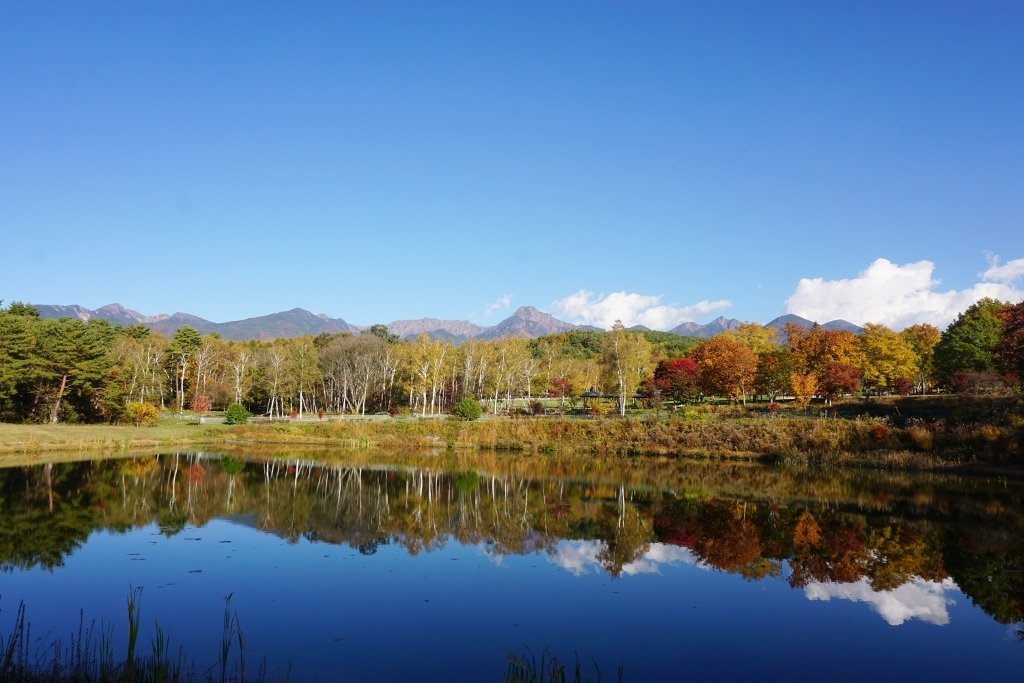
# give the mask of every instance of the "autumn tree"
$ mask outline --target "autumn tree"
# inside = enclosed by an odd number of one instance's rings
[[[346,335],[331,336],[319,349],[320,365],[324,390],[323,402],[326,407],[341,412],[366,413],[369,405],[378,398],[378,387],[388,379],[381,373],[387,371],[381,364],[381,349],[388,344],[375,335]]]
[[[404,346],[401,364],[401,371],[407,385],[410,406],[424,415],[443,412],[447,395],[445,389],[446,381],[453,359],[453,347],[449,341],[431,339],[427,334],[421,334],[413,341]]]
[[[315,388],[319,381],[320,377],[318,370],[318,356],[311,337],[305,336],[288,339],[285,345],[285,386],[291,397],[295,399],[295,408],[300,418],[307,412],[316,410],[315,401]]]
[[[718,335],[698,343],[690,354],[698,368],[701,389],[705,394],[723,396],[745,403],[748,393],[753,387],[757,364],[757,357],[751,349],[727,335]]]
[[[778,335],[775,329],[754,323],[744,323],[733,329],[723,332],[721,336],[729,337],[750,349],[756,354],[766,352],[778,347]]]
[[[606,385],[614,390],[617,397],[619,414],[625,416],[627,401],[637,390],[646,375],[650,372],[653,354],[651,344],[641,333],[627,331],[620,321],[616,321],[611,331],[607,333],[601,355],[601,361]]]
[[[153,427],[158,424],[160,415],[159,410],[153,405],[149,403],[135,402],[131,402],[125,405],[125,416],[137,427]]]
[[[829,404],[837,398],[847,393],[853,393],[857,391],[860,381],[860,370],[851,364],[840,362],[830,362],[825,366],[816,382],[816,388]]]
[[[778,396],[790,392],[790,378],[793,368],[788,349],[779,347],[763,351],[758,354],[754,385],[757,392],[768,397],[769,401],[774,402]]]
[[[940,331],[935,327],[927,323],[920,323],[905,328],[900,334],[913,350],[917,359],[914,379],[918,389],[922,393],[926,392],[934,380],[934,349],[941,336]]]
[[[817,392],[818,388],[818,381],[816,376],[812,373],[805,373],[793,372],[790,377],[790,385],[796,400],[801,407],[806,408]]]
[[[571,382],[563,377],[555,377],[549,384],[548,394],[559,399],[560,408],[564,412],[566,398],[571,397],[574,393],[574,388]]]
[[[284,407],[283,392],[285,384],[287,355],[281,341],[277,340],[261,348],[256,357],[255,368],[258,379],[256,383],[266,406],[265,411],[268,416],[283,415]]]
[[[885,391],[892,390],[897,379],[914,377],[917,373],[918,358],[913,349],[903,336],[882,325],[869,323],[864,326],[860,339],[860,347],[864,362],[862,372],[865,385],[870,389]]]
[[[812,373],[819,378],[827,365],[834,362],[845,363],[860,367],[862,363],[862,357],[856,335],[846,330],[829,330],[816,325],[808,330],[790,323],[786,325],[787,342],[794,371],[803,374]]]
[[[677,401],[683,401],[692,400],[698,392],[700,387],[698,367],[696,361],[690,357],[664,359],[659,361],[654,371],[652,382],[653,386],[665,398]]]
[[[132,326],[122,331],[115,342],[112,351],[114,361],[120,369],[122,382],[124,383],[126,400],[141,403],[157,400],[163,407],[168,381],[168,376],[164,369],[169,351],[169,341],[161,335],[152,333],[144,326]]]
[[[228,347],[224,359],[229,372],[231,390],[234,398],[232,402],[240,404],[247,395],[253,384],[257,357],[256,343],[248,342],[236,342]]]
[[[209,397],[203,394],[198,394],[193,397],[190,407],[192,411],[199,416],[201,423],[203,418],[210,410],[212,406],[212,403]]]
[[[193,369],[195,379],[193,385],[193,396],[204,394],[213,399],[223,400],[230,391],[226,384],[227,365],[229,361],[229,354],[226,343],[216,332],[202,336],[200,345],[193,352]]]
[[[995,357],[998,368],[1006,375],[1015,380],[1024,388],[1024,301],[1014,305],[1008,306],[1001,311],[1002,329],[1001,338],[995,349]]]

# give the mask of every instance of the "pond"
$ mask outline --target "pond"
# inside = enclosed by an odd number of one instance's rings
[[[506,656],[549,653],[572,665],[575,657],[610,681],[623,666],[623,681],[698,679],[873,680],[1016,679],[1024,667],[1024,485],[1010,479],[781,468],[742,463],[654,460],[555,460],[542,457],[300,453],[268,454],[240,451],[228,455],[198,451],[0,468],[0,637],[8,637],[21,602],[38,651],[75,639],[80,624],[113,629],[114,647],[124,654],[127,594],[140,589],[142,649],[148,650],[155,623],[203,672],[216,666],[225,612],[238,618],[247,669],[294,680],[500,681],[506,671]]]

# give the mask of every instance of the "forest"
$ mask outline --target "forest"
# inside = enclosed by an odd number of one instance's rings
[[[204,413],[238,403],[256,415],[301,417],[305,415],[395,413],[443,416],[462,398],[477,399],[492,413],[580,410],[586,396],[600,398],[586,405],[587,411],[626,413],[633,405],[666,406],[709,401],[760,401],[772,404],[784,397],[805,405],[813,400],[828,402],[852,395],[929,393],[933,392],[992,393],[1018,390],[1024,373],[1024,306],[984,298],[961,313],[943,332],[928,324],[916,324],[898,332],[879,324],[867,324],[859,336],[849,331],[788,325],[781,340],[772,329],[751,323],[704,340],[660,332],[627,330],[620,324],[606,332],[578,330],[532,339],[471,340],[460,344],[425,336],[403,341],[378,324],[358,334],[341,333],[270,340],[229,341],[182,326],[170,339],[141,325],[117,326],[101,320],[43,319],[32,306],[15,302],[0,310],[0,421],[48,423],[111,423],[129,421],[132,407],[151,406],[167,411]]]

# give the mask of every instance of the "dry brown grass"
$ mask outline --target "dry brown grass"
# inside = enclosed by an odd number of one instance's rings
[[[158,427],[49,425],[0,425],[0,453],[69,450],[124,452],[140,448],[191,445],[296,445],[354,449],[396,449],[478,453],[482,451],[551,454],[694,456],[877,466],[889,468],[937,468],[969,463],[1014,464],[1022,461],[1022,420],[961,423],[911,420],[898,427],[886,418],[866,417],[851,419],[802,415],[772,416],[723,411],[686,416],[639,419],[492,418],[475,421],[407,418],[235,425],[198,425],[184,421],[164,420]]]

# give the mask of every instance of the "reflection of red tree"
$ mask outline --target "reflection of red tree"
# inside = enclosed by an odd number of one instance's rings
[[[186,475],[189,482],[194,483],[201,482],[205,474],[205,468],[199,463],[194,463],[186,468]]]
[[[827,521],[823,528],[819,528],[817,542],[814,542],[814,534],[809,512],[800,517],[804,520],[800,539],[794,533],[794,556],[790,562],[792,571],[789,583],[795,587],[807,585],[810,581],[855,583],[866,574],[871,556],[864,530],[859,525],[834,518]]]
[[[653,518],[653,528],[656,536],[661,542],[682,547],[693,548],[699,536],[696,521],[690,517],[682,514],[680,509],[673,507],[661,509]]]
[[[561,519],[567,516],[570,510],[568,502],[563,501],[556,501],[548,504],[548,511],[555,519]]]
[[[710,565],[723,570],[741,574],[748,578],[759,578],[772,571],[772,565],[763,560],[759,529],[753,518],[753,513],[748,517],[746,503],[729,503],[709,504],[703,510],[701,516],[701,535],[697,540],[693,550],[699,557]]]

